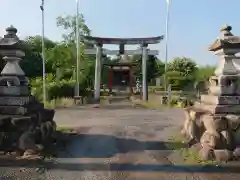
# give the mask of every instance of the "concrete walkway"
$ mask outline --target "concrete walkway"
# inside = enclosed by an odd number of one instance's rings
[[[200,171],[199,167],[194,170],[193,167],[177,166],[170,161],[169,156],[172,160],[173,151],[170,148],[168,140],[170,136],[179,133],[180,127],[183,121],[184,117],[183,111],[179,109],[163,110],[153,110],[133,108],[130,106],[125,106],[117,107],[111,106],[111,108],[105,106],[104,108],[90,108],[68,109],[63,109],[56,112],[55,120],[59,126],[68,127],[78,127],[78,135],[73,136],[69,141],[67,149],[63,152],[59,152],[59,157],[54,160],[54,164],[50,165],[44,172],[32,174],[32,179],[54,179],[58,180],[62,179],[67,180],[153,180],[191,180],[213,180],[230,178],[234,179],[236,174],[229,175],[220,173],[197,173],[193,171]]]

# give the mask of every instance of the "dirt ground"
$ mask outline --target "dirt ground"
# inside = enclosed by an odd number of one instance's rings
[[[219,167],[202,167],[186,166],[179,164],[177,165],[173,162],[180,162],[181,158],[170,148],[168,139],[171,136],[179,133],[184,117],[182,110],[178,109],[172,109],[152,110],[141,108],[133,108],[132,106],[123,105],[98,108],[89,108],[91,107],[58,110],[55,116],[55,120],[60,127],[72,127],[76,128],[77,133],[70,138],[66,148],[58,151],[58,157],[50,160],[45,160],[44,165],[31,166],[34,168],[10,167],[1,166],[0,171],[2,179],[17,179],[16,175],[21,179],[35,179],[58,180],[62,179],[67,180],[154,180],[209,180],[234,179],[238,177],[239,169],[235,167],[227,169],[233,173],[228,173]]]

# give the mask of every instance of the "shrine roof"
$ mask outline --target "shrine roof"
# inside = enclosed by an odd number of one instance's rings
[[[232,27],[227,25],[220,29],[221,33],[221,37],[216,40],[215,41],[208,49],[210,51],[216,51],[220,49],[226,48],[237,49],[235,48],[240,48],[240,37],[238,36],[234,36],[231,32]]]
[[[145,44],[156,44],[160,43],[161,40],[163,40],[164,36],[149,37],[143,38],[111,38],[99,37],[87,36],[83,36],[83,40],[88,43],[95,44],[99,43],[102,44],[124,44],[128,45]]]

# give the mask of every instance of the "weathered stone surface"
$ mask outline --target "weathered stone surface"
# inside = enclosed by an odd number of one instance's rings
[[[16,106],[9,106],[11,107],[4,106],[0,106],[0,114],[7,115],[25,115],[27,112],[28,111],[27,108]]]
[[[236,147],[233,152],[233,155],[235,159],[239,159],[240,157],[240,147]]]
[[[21,106],[25,105],[34,101],[36,99],[32,96],[23,96],[19,97],[0,97],[0,106]]]
[[[4,86],[0,86],[0,96],[18,96],[22,95],[23,96],[30,95],[31,92],[30,91],[29,87],[25,86],[9,86],[11,87]]]
[[[192,147],[191,145],[191,150],[196,151],[194,152],[199,152],[202,148],[202,147],[201,143],[198,143],[194,144]]]
[[[233,154],[232,151],[226,150],[228,149],[224,149],[218,150],[218,149],[216,150],[215,148],[214,152],[215,160],[219,162],[226,162],[232,159],[233,158]]]
[[[216,122],[215,121],[214,117],[210,115],[206,114],[202,116],[202,121],[207,132],[211,134],[214,134],[216,136],[218,135]]]
[[[53,119],[55,112],[55,110],[51,109],[42,109],[38,111],[38,116],[39,120],[44,121],[42,122],[51,121]]]
[[[56,122],[52,120],[51,122],[52,124],[53,132],[55,132],[57,127]]]
[[[218,104],[225,105],[239,105],[240,103],[240,96],[224,96],[208,95],[202,95],[201,98],[201,102],[204,103],[211,105],[211,104],[214,105]]]
[[[233,132],[233,135],[234,143],[236,146],[240,146],[240,129],[236,130],[238,131]]]
[[[240,114],[240,105],[209,105],[205,104],[203,107],[205,110],[213,114],[219,114],[223,113],[221,114],[225,113],[228,114],[226,113]]]
[[[14,106],[0,106],[0,114],[7,115],[26,115],[32,113],[30,112],[35,112],[42,109],[43,107],[43,105],[41,104],[36,104],[28,107]]]
[[[0,146],[2,146],[4,139],[4,132],[0,132]]]
[[[209,94],[219,96],[223,96],[236,95],[234,94],[238,95],[236,92],[236,87],[229,85],[231,86],[210,86],[209,89]]]
[[[219,134],[221,134],[221,144],[223,148],[228,148],[226,149],[232,150],[234,145],[233,137],[232,136],[231,132],[227,131],[223,131]]]
[[[14,116],[16,117],[12,117],[11,120],[12,124],[18,126],[19,126],[26,123],[31,123],[32,118],[29,116]]]
[[[201,159],[203,161],[214,160],[214,153],[212,149],[205,146],[199,151],[200,160]]]
[[[187,133],[185,129],[183,127],[180,133],[182,134],[180,135],[184,135],[182,136],[187,137]]]
[[[5,85],[10,86],[20,86],[20,81],[18,77],[14,76],[1,76],[0,79],[0,86],[7,86]]]
[[[185,137],[192,139],[194,138],[195,140],[200,141],[200,138],[205,130],[204,125],[201,119],[202,112],[199,112],[192,109],[191,110],[187,109],[189,110],[185,110],[185,117],[186,117],[183,128],[181,132]]]
[[[185,119],[182,131],[181,132],[186,138],[188,135],[187,131],[190,120],[190,116],[188,111],[184,111],[185,117]]]
[[[216,129],[218,132],[223,131],[228,129],[228,120],[222,116],[214,116],[214,122],[212,123],[216,123],[215,124]]]
[[[214,149],[219,146],[220,142],[220,135],[216,136],[215,134],[212,134],[206,131],[205,131],[202,136],[200,140],[200,141],[202,145],[202,146],[206,146],[206,145],[213,149]]]
[[[194,140],[200,141],[200,139],[201,137],[204,132],[203,128],[198,126],[196,122],[194,121],[190,121],[189,124],[187,131],[188,133],[188,137],[191,139],[196,139]]]
[[[30,149],[34,151],[36,150],[36,148],[34,138],[34,134],[30,132],[24,132],[19,139],[18,143],[18,147],[19,149],[24,151],[28,149]]]
[[[47,138],[51,138],[50,137],[53,132],[52,124],[51,121],[48,121],[44,123],[46,127],[47,130],[46,135]]]
[[[41,123],[40,127],[41,135],[41,141],[45,141],[45,140],[47,136],[48,130],[45,124],[46,123]]]
[[[5,124],[7,124],[11,123],[11,119],[13,119],[9,116],[0,116],[0,128],[3,126],[5,126]],[[4,129],[0,129],[0,132],[1,131]]]
[[[20,117],[16,117],[12,118],[11,122],[15,129],[18,129],[18,131],[26,131],[28,128],[29,130],[29,128],[32,123],[32,118],[28,116],[24,116]]]
[[[228,127],[233,130],[236,130],[240,125],[240,117],[237,115],[230,114],[225,116],[228,121]]]

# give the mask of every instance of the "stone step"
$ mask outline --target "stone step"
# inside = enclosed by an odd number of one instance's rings
[[[201,102],[205,104],[214,105],[218,104],[223,105],[239,105],[240,103],[240,96],[222,96],[206,95],[201,95]]]
[[[13,97],[0,97],[0,106],[22,106],[30,103],[35,101],[35,97],[30,95],[31,96],[16,97],[17,96]]]
[[[43,109],[43,107],[44,107],[42,103],[38,103],[40,104],[34,104],[28,107],[18,106],[0,106],[0,114],[5,115],[26,115],[39,110]]]
[[[240,114],[240,105],[213,105],[196,103],[195,106],[196,107],[204,110],[213,114]]]
[[[19,96],[23,95],[24,96],[29,95],[31,94],[30,89],[28,86],[8,86],[10,87],[6,86],[0,86],[0,96]]]

